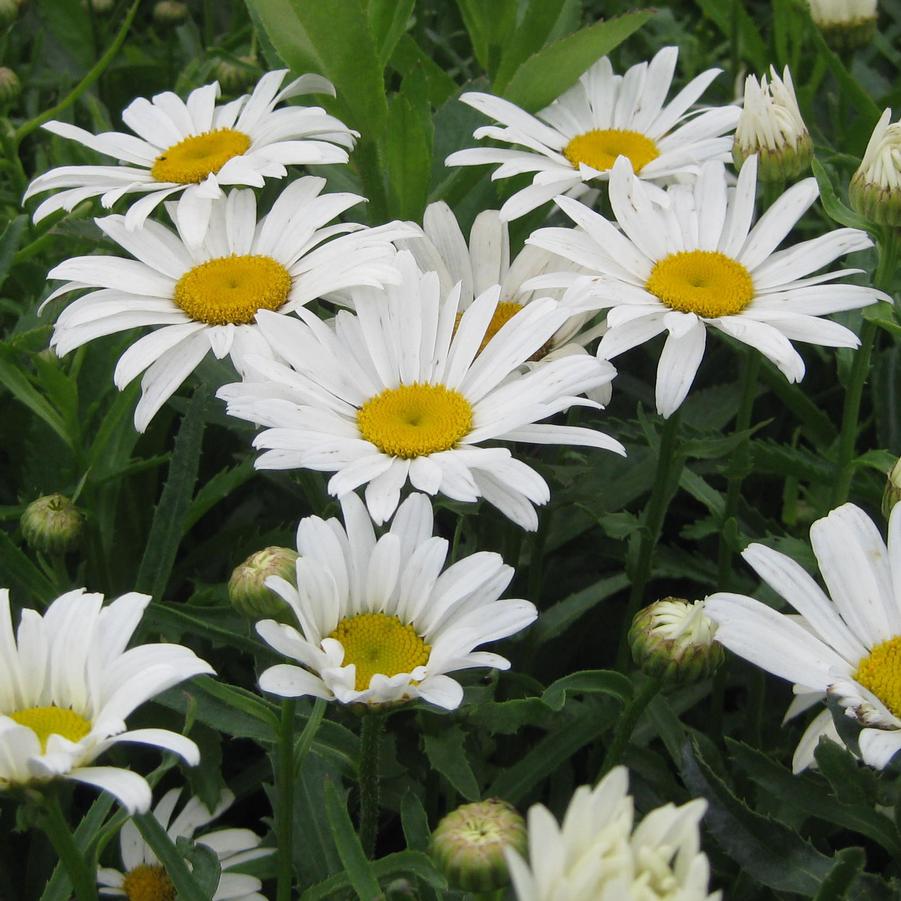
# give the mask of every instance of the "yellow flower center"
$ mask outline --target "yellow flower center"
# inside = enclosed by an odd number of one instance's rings
[[[741,263],[717,251],[692,250],[670,254],[656,263],[644,287],[673,310],[694,313],[703,317],[717,317],[739,313],[752,301],[755,292],[751,275]]]
[[[293,282],[286,268],[270,257],[259,255],[233,255],[211,260],[194,267],[182,276],[176,284],[173,301],[192,319],[212,325],[252,323],[258,310],[277,310],[287,301]]]
[[[883,702],[895,716],[901,717],[901,636],[887,640],[873,647],[868,656],[861,660],[854,675],[855,679]]]
[[[402,673],[409,673],[418,666],[424,666],[428,661],[431,648],[417,633],[412,625],[402,623],[397,617],[381,613],[365,613],[342,619],[328,637],[339,640],[345,651],[343,666],[356,665],[355,688],[358,692],[368,689],[372,675],[381,674],[389,677]]]
[[[70,709],[53,706],[27,708],[13,712],[7,715],[16,722],[32,730],[39,739],[42,752],[46,752],[47,741],[50,735],[57,734],[73,742],[78,742],[91,731],[91,722]]]
[[[231,159],[242,154],[250,147],[251,139],[244,133],[228,128],[222,128],[188,137],[164,150],[155,160],[150,173],[156,181],[183,184],[200,183],[211,174],[215,174]]]
[[[657,158],[660,154],[655,142],[640,132],[626,129],[594,129],[571,139],[563,150],[564,155],[576,169],[582,163],[599,171],[607,171],[612,167],[619,156],[625,156],[631,161],[634,172],[639,173],[643,167]]]
[[[122,886],[128,901],[176,901],[176,890],[171,880],[162,866],[158,865],[141,864],[128,872],[125,876]]]
[[[415,383],[385,390],[366,401],[357,414],[358,426],[363,437],[384,453],[393,456],[409,459],[450,449],[472,429],[473,419],[472,407],[462,394],[439,384]]]

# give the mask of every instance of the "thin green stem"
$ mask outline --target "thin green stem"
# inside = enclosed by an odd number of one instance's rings
[[[732,527],[730,523],[736,518],[745,472],[748,467],[749,442],[745,441],[736,449],[733,462],[735,471],[728,479],[726,497],[720,526],[717,564],[717,589],[723,590],[727,589],[734,551],[727,533]],[[747,431],[750,427],[761,362],[760,353],[749,346],[743,372],[741,396],[735,422],[735,433]]]
[[[377,834],[380,802],[378,761],[381,738],[385,725],[385,717],[381,712],[367,711],[362,717],[359,774],[360,815],[359,824],[359,835],[362,847],[367,856],[372,858],[374,854]]]
[[[648,677],[644,683],[620,716],[618,720],[613,739],[605,755],[598,778],[598,782],[615,766],[619,763],[640,717],[649,703],[656,695],[660,689],[662,683],[658,678]]]
[[[290,901],[294,875],[293,858],[293,815],[295,770],[293,733],[296,701],[292,699],[285,699],[282,704],[282,712],[276,756],[276,779],[277,807],[276,820],[278,848],[277,901]]]
[[[633,573],[630,593],[624,614],[622,632],[617,658],[617,668],[623,670],[628,666],[629,652],[627,636],[629,625],[644,599],[654,553],[666,514],[683,461],[678,449],[679,413],[678,409],[662,425],[654,484],[644,510],[637,562]]]
[[[15,133],[15,146],[21,145],[22,140],[46,122],[54,118],[71,105],[97,81],[111,62],[123,44],[140,4],[140,0],[134,0],[118,33],[110,46],[97,62],[74,88],[59,103],[20,126]]]
[[[48,793],[45,798],[40,824],[71,879],[75,895],[78,901],[97,901],[96,874],[77,845],[60,807],[56,794]]]

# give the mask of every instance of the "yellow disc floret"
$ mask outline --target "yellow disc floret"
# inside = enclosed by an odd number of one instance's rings
[[[182,276],[176,284],[173,301],[192,319],[212,325],[250,324],[259,310],[277,310],[285,303],[292,288],[292,279],[285,267],[270,257],[261,255],[232,255],[211,260],[194,267]]]
[[[357,420],[361,435],[385,454],[408,459],[451,449],[472,429],[473,413],[471,405],[461,393],[439,384],[414,383],[385,390],[368,400],[357,413]]]
[[[888,709],[896,716],[901,717],[901,637],[895,637],[873,647],[868,656],[859,661],[854,677],[857,681],[883,702]]]
[[[489,342],[508,321],[523,309],[522,305],[509,301],[501,301],[497,305],[479,347],[478,354],[483,351]],[[463,315],[462,313],[457,313],[455,321],[454,333],[456,333]]]
[[[159,865],[142,864],[127,872],[124,878],[122,889],[129,901],[175,901],[176,895],[175,887],[163,867]]]
[[[661,154],[655,142],[642,133],[626,129],[594,129],[571,139],[563,150],[563,154],[576,169],[582,163],[599,171],[608,171],[620,156],[628,157],[636,174],[640,172],[643,167],[657,158]]]
[[[155,160],[150,173],[156,181],[182,184],[202,183],[210,174],[216,174],[229,160],[246,152],[252,143],[250,137],[242,132],[227,128],[222,128],[188,137],[164,150]]]
[[[91,731],[91,722],[69,708],[61,708],[52,705],[26,708],[7,714],[14,721],[32,730],[40,741],[42,752],[46,752],[48,737],[53,734],[59,735],[73,742],[78,742]]]
[[[716,251],[692,250],[670,254],[656,263],[645,285],[646,290],[654,294],[671,309],[710,318],[740,313],[752,300],[755,292],[751,275],[743,265],[730,257]]]
[[[328,637],[338,640],[345,650],[343,665],[355,664],[355,688],[358,692],[368,689],[372,675],[381,674],[389,677],[402,673],[409,673],[428,662],[431,648],[417,633],[412,625],[402,623],[397,617],[381,613],[365,613],[342,619]]]

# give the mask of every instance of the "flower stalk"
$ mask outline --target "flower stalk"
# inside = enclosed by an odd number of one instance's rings
[[[385,726],[385,716],[381,711],[369,710],[362,716],[359,773],[359,799],[360,803],[359,836],[364,851],[368,857],[373,858],[377,835],[380,799],[378,762],[381,739]]]
[[[70,878],[77,901],[97,901],[97,894],[95,874],[81,850],[77,847],[74,837],[62,812],[58,798],[51,790],[45,795],[40,821],[43,829]]]
[[[277,749],[277,829],[278,849],[277,901],[290,901],[294,874],[293,861],[293,825],[294,775],[295,771],[293,733],[296,701],[290,698],[283,701]]]

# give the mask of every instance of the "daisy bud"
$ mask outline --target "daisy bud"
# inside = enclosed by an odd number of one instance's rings
[[[504,853],[505,847],[512,847],[524,856],[527,846],[527,834],[524,819],[511,805],[501,799],[489,799],[484,801],[462,805],[441,820],[431,837],[430,854],[447,879],[450,888],[472,892],[490,892],[501,888],[509,883],[509,872]]]
[[[0,104],[9,103],[17,99],[21,91],[21,85],[18,77],[15,72],[7,67],[0,66]]]
[[[172,26],[180,24],[187,19],[189,12],[187,4],[178,0],[160,0],[154,5],[153,12],[153,19],[158,25],[165,26]]]
[[[873,132],[860,165],[849,184],[849,197],[851,204],[858,213],[875,223],[896,227],[901,226],[901,121],[890,124],[891,108],[884,111]]]
[[[272,546],[254,553],[233,571],[228,583],[228,595],[233,608],[250,620],[273,619],[288,622],[294,621],[289,605],[264,584],[268,576],[279,576],[292,584],[296,584],[296,563],[299,553],[289,548]]]
[[[647,675],[671,682],[686,683],[700,680],[711,676],[724,660],[724,650],[714,639],[717,625],[704,614],[704,601],[690,602],[681,598],[667,597],[637,612],[629,631],[629,641],[634,661]]]
[[[8,26],[17,18],[19,7],[17,0],[0,0],[0,28],[4,28]]]
[[[831,47],[840,52],[846,52],[868,44],[876,33],[877,17],[877,0],[809,0],[811,17]]]
[[[115,4],[115,0],[87,0],[91,7],[95,13],[104,14],[110,12]]]
[[[882,512],[887,520],[890,516],[894,505],[901,501],[901,458],[899,458],[887,475],[887,480],[882,501]]]
[[[213,71],[224,93],[236,93],[244,89],[258,77],[258,63],[256,57],[245,55],[234,60],[226,59],[219,59]]]
[[[789,69],[785,67],[782,80],[771,66],[769,83],[765,74],[759,81],[751,74],[746,78],[743,109],[737,125],[733,147],[733,158],[736,168],[740,168],[746,158],[754,154],[758,154],[758,180],[781,182],[795,177],[808,167],[812,154],[812,142],[799,110]]]
[[[19,522],[27,544],[34,550],[47,554],[64,554],[74,549],[80,540],[83,528],[83,517],[70,499],[59,493],[39,498],[27,506]]]

